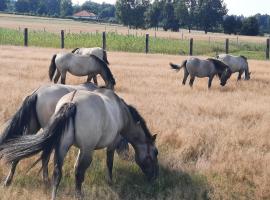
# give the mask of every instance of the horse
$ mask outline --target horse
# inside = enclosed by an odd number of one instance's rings
[[[149,181],[154,181],[158,176],[159,167],[158,162],[158,151],[155,145],[156,135],[151,135],[144,119],[134,107],[128,104],[111,90],[103,88],[92,91],[84,91],[80,90],[69,93],[62,97],[58,102],[54,113],[51,117],[49,122],[42,133],[34,135],[24,136],[11,140],[5,144],[0,146],[0,156],[4,158],[6,162],[11,162],[18,161],[41,152],[40,159],[43,158],[47,159],[54,149],[54,163],[52,199],[55,200],[57,191],[62,175],[62,168],[65,157],[71,146],[75,146],[80,149],[75,166],[75,187],[77,196],[81,198],[81,187],[83,182],[86,169],[90,166],[94,150],[108,147],[113,144],[118,135],[125,137],[135,150],[135,161]]]
[[[36,134],[39,130],[47,125],[50,118],[53,114],[57,103],[61,97],[75,90],[81,90],[92,91],[98,88],[94,84],[90,83],[86,83],[79,85],[63,85],[61,84],[45,85],[37,89],[30,95],[26,97],[21,106],[11,119],[6,123],[5,128],[3,132],[0,136],[0,145],[4,144],[9,140],[13,138],[21,137],[23,135],[29,135]],[[116,141],[115,145],[107,149],[108,153],[106,154],[108,155],[107,160],[111,160],[114,153],[115,147],[119,155],[128,149],[128,145],[126,141],[119,137]],[[8,186],[11,184],[16,168],[18,161],[16,161],[11,164],[11,167],[8,175],[4,182],[4,186]],[[45,185],[48,185],[48,165],[46,164],[47,160],[42,160],[43,178]],[[108,165],[108,173],[109,181],[112,181],[112,167]]]
[[[238,78],[237,79],[238,81],[241,80],[241,77],[244,72],[245,72],[245,80],[249,80],[250,79],[250,75],[248,62],[246,57],[244,56],[236,56],[225,54],[221,54],[216,57],[220,60],[229,66],[232,71],[232,73],[239,72]]]
[[[182,65],[181,66],[171,63],[170,64],[171,68],[176,70],[177,71],[178,71],[182,68],[184,68],[184,77],[182,83],[184,86],[185,84],[187,79],[190,74],[190,80],[189,84],[191,88],[192,87],[195,79],[195,77],[203,78],[205,77],[209,77],[208,86],[208,88],[211,88],[212,81],[215,75],[218,75],[220,79],[220,84],[221,86],[225,86],[227,81],[230,77],[232,73],[230,67],[225,64],[222,62],[216,59],[209,58],[205,60],[204,60],[197,58],[190,58],[188,59],[183,61]]]
[[[92,78],[98,74],[100,74],[103,79],[105,83],[107,88],[112,89],[114,89],[115,81],[115,80],[108,66],[104,61],[100,60],[97,56],[93,55],[87,56],[79,55],[71,53],[60,53],[53,55],[50,66],[49,67],[49,77],[52,82],[53,77],[54,79],[54,83],[58,83],[57,82],[61,75],[61,84],[65,84],[66,75],[67,71],[76,76],[83,76],[88,75],[87,83],[88,82],[90,82]],[[54,77],[54,75],[56,71],[56,75]]]
[[[92,48],[76,48],[72,50],[72,53],[80,55],[84,55],[88,56],[93,55],[97,57],[101,60],[105,62],[108,66],[109,64],[109,62],[107,58],[107,54],[106,50],[103,49],[99,47],[94,47]],[[91,77],[88,77],[88,80],[92,81],[90,80],[93,78],[94,83],[97,85],[98,85],[96,76]]]

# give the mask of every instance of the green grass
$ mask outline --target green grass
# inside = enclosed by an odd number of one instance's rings
[[[107,33],[106,42],[107,49],[111,51],[138,52],[145,52],[145,36],[120,35],[115,33],[110,32]],[[172,54],[177,55],[189,55],[189,40],[181,40],[161,38],[150,38],[149,43],[149,49],[150,53]],[[82,34],[67,33],[65,36],[65,48],[87,47],[102,46],[102,37],[101,33],[80,33]],[[252,59],[265,59],[265,44],[255,43],[242,43],[238,44],[232,41],[230,44],[230,53],[237,55],[243,55]],[[60,48],[60,34],[58,34],[40,31],[29,31],[29,46],[49,47]],[[194,41],[193,54],[196,55],[201,55],[214,56],[218,53],[224,53],[225,46],[223,42]],[[24,40],[22,31],[0,28],[0,45],[18,45],[22,46]]]

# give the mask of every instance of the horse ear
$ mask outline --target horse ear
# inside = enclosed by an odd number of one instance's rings
[[[158,134],[156,134],[152,136],[152,140],[155,142],[157,135]]]

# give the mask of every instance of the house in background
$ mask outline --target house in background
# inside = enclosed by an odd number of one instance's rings
[[[72,15],[74,16],[71,16],[75,19],[79,19],[90,20],[96,20],[98,19],[97,15],[94,14],[94,13],[86,11],[87,10],[83,10],[83,11],[78,12]]]

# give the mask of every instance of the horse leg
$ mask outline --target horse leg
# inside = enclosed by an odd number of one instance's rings
[[[75,188],[76,192],[76,196],[79,198],[81,198],[82,195],[81,190],[82,183],[84,182],[85,172],[90,165],[92,161],[92,156],[90,152],[88,151],[84,151],[80,150],[78,155],[75,167],[75,180],[76,184]]]
[[[107,153],[106,151],[107,155],[106,164],[107,164],[108,176],[109,180],[108,178],[109,183],[112,183],[112,171],[113,167],[114,155],[115,149],[111,149],[107,148]]]
[[[209,90],[211,87],[212,81],[214,77],[215,76],[210,76],[208,82],[208,86]]]
[[[57,83],[61,75],[60,71],[57,69],[57,72],[54,78],[54,83]]]
[[[92,75],[88,75],[87,81],[85,82],[91,82],[92,78]]]
[[[6,187],[10,186],[11,183],[16,169],[16,167],[19,162],[20,161],[15,161],[11,163],[11,167],[8,175],[6,179],[5,178],[4,186]]]
[[[237,81],[241,80],[241,77],[244,71],[242,70],[240,70],[238,76]]]
[[[66,74],[66,72],[62,72],[61,75],[61,84],[65,84]]]
[[[182,85],[185,85],[186,83],[187,77],[188,79],[189,74],[186,68],[184,68],[184,77],[182,83]]]
[[[93,77],[94,84],[97,86],[98,86],[97,77],[95,74]]]
[[[193,87],[194,79],[195,81],[195,76],[191,76],[190,78],[190,82],[189,83],[190,87]]]

